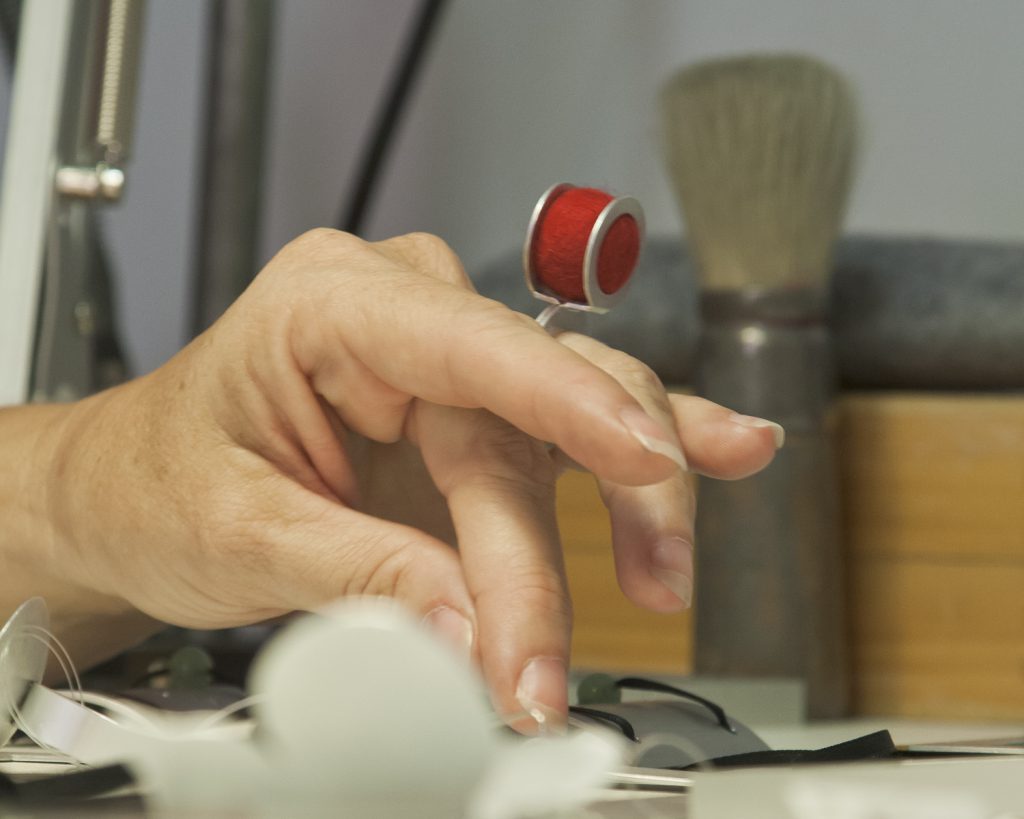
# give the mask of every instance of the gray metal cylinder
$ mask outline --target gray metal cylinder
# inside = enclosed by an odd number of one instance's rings
[[[841,717],[849,705],[837,467],[834,446],[832,401],[837,379],[833,345],[824,318],[824,293],[802,289],[785,291],[744,292],[740,291],[705,292],[701,298],[702,329],[698,349],[695,385],[699,394],[742,413],[774,420],[786,427],[786,444],[766,471],[734,482],[701,480],[697,524],[696,671],[707,675],[800,677],[806,681],[810,716]]]
[[[263,149],[269,98],[270,65],[274,27],[275,0],[218,0],[210,5],[209,77],[202,177],[198,206],[199,218],[196,243],[195,282],[192,330],[197,335],[210,326],[237,298],[257,273],[257,252],[263,172]]]

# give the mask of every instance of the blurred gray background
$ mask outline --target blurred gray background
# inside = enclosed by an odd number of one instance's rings
[[[1024,240],[1024,4],[1016,0],[771,0],[456,0],[445,17],[399,137],[368,225],[372,239],[418,229],[440,234],[460,253],[472,274],[520,243],[536,196],[556,180],[596,184],[638,196],[645,205],[652,234],[680,233],[680,221],[665,178],[658,145],[657,88],[671,70],[695,59],[743,50],[796,49],[818,55],[842,69],[859,88],[865,128],[863,155],[846,227],[853,231]],[[133,366],[140,373],[161,364],[185,342],[190,281],[207,6],[198,0],[149,0],[135,154],[128,168],[129,189],[122,204],[106,212],[107,232],[120,289],[121,323]],[[279,3],[261,252],[262,261],[303,229],[332,223],[352,180],[356,158],[415,5],[409,0],[285,0]]]

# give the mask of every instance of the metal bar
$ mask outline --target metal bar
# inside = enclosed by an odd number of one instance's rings
[[[54,172],[74,6],[73,0],[35,0],[24,7],[12,93],[2,186],[0,190],[0,405],[24,402],[28,398],[31,364],[53,190]]]
[[[272,30],[275,0],[218,0],[211,7],[211,26],[209,44],[209,73],[203,170],[199,196],[192,330],[196,335],[213,323],[247,286],[255,273],[263,170],[263,154]]]
[[[667,769],[626,767],[610,772],[609,782],[618,786],[633,786],[639,789],[646,789],[684,791],[693,786],[693,778],[688,773]]]
[[[124,158],[129,138],[138,65],[142,0],[100,0],[74,3],[71,39],[68,44],[64,97],[60,115],[54,179],[50,182],[61,195],[52,201],[30,392],[32,401],[73,400],[89,394],[110,381],[100,375],[101,346],[110,348],[109,300],[104,299],[105,266],[103,254],[98,252],[96,209],[100,202],[116,200],[122,189],[123,171],[106,163],[111,159]]]

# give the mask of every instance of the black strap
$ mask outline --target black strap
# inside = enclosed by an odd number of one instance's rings
[[[122,765],[111,765],[101,767],[89,768],[30,780],[16,784],[5,778],[0,779],[0,795],[16,804],[47,805],[72,800],[96,797],[124,787],[135,786],[135,780],[128,768]],[[3,779],[8,782],[13,790],[9,792],[4,790]]]
[[[684,770],[697,770],[709,767],[728,767],[850,762],[891,758],[897,755],[897,749],[888,730],[883,730],[817,750],[776,750],[758,751],[721,757],[689,766]]]

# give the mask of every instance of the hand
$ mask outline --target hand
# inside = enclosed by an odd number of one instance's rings
[[[554,517],[555,464],[544,441],[597,476],[612,515],[616,563],[625,593],[642,605],[665,611],[686,605],[692,569],[692,500],[678,470],[684,456],[698,470],[727,478],[747,474],[767,464],[775,448],[772,428],[734,421],[727,410],[693,398],[668,397],[649,369],[585,337],[567,334],[554,341],[536,322],[475,294],[455,256],[437,239],[416,235],[370,244],[332,230],[309,232],[282,250],[221,320],[157,372],[77,405],[63,427],[58,465],[51,502],[60,533],[59,569],[96,594],[119,600],[158,620],[191,627],[222,627],[254,622],[352,593],[397,596],[480,662],[500,712],[557,721],[564,713],[570,615]],[[433,532],[457,537],[458,553]]]

